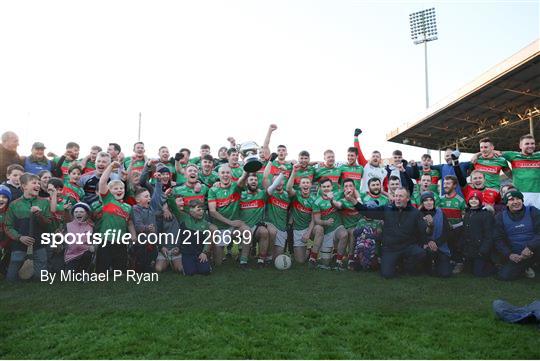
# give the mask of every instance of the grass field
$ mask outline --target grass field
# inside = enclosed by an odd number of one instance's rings
[[[309,271],[302,266],[284,272],[271,269],[242,271],[226,264],[211,276],[188,278],[168,273],[160,276],[159,282],[137,285],[124,282],[91,284],[71,283],[42,284],[38,283],[14,284],[0,283],[0,358],[182,358],[287,358],[329,359],[378,358],[462,358],[525,359],[540,358],[540,329],[531,325],[509,325],[495,319],[491,309],[491,302],[499,297],[515,304],[524,304],[540,298],[540,281],[524,279],[509,284],[490,279],[477,279],[464,275],[446,280],[424,277],[414,277],[384,280],[374,273],[360,273],[328,271]]]

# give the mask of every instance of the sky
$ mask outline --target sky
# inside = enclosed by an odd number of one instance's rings
[[[319,1],[315,0],[227,1],[22,1],[0,1],[0,106],[1,132],[13,129],[20,137],[19,155],[29,154],[33,141],[43,141],[50,151],[60,154],[69,140],[81,144],[81,156],[86,155],[92,145],[106,146],[110,141],[120,143],[128,156],[137,137],[139,111],[142,115],[142,137],[149,157],[154,157],[161,145],[169,146],[172,154],[182,147],[190,148],[195,156],[202,143],[210,143],[214,156],[230,135],[240,142],[253,140],[262,145],[269,123],[278,124],[270,145],[287,144],[290,158],[295,158],[300,150],[309,150],[313,160],[321,160],[325,149],[334,149],[337,160],[344,159],[356,127],[362,128],[361,142],[366,153],[378,148],[388,158],[394,149],[402,149],[406,159],[418,159],[425,149],[386,142],[386,134],[404,123],[416,120],[425,111],[424,64],[423,46],[413,44],[409,30],[409,13],[432,7],[436,9],[439,39],[428,44],[430,101],[433,105],[540,37],[539,1],[479,2],[409,2]]]

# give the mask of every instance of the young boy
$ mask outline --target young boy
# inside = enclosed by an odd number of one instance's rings
[[[74,164],[70,166],[68,173],[68,180],[64,181],[64,186],[61,193],[65,200],[72,205],[74,205],[82,200],[85,194],[84,190],[79,186],[79,181],[81,177],[82,173],[82,165]]]
[[[10,204],[5,220],[6,232],[8,236],[13,240],[12,246],[11,259],[8,267],[7,276],[7,280],[14,281],[18,279],[18,272],[24,261],[27,254],[27,246],[33,246],[34,273],[34,277],[40,277],[41,271],[47,269],[47,252],[45,247],[41,243],[41,238],[42,234],[48,231],[51,223],[51,214],[48,200],[38,198],[40,187],[39,178],[35,175],[28,173],[24,173],[20,179],[23,192],[23,196]]]
[[[121,241],[125,233],[130,233],[132,241],[136,239],[136,233],[132,218],[132,207],[128,204],[124,203],[125,187],[123,182],[118,180],[107,182],[112,172],[117,170],[121,166],[119,162],[112,162],[105,170],[101,176],[99,182],[99,193],[102,201],[101,216],[96,224],[95,233],[101,233],[103,241],[108,243],[104,247],[100,244],[97,252],[96,267],[96,272],[101,273],[106,272],[110,269],[125,271],[127,267],[127,245]]]
[[[12,200],[15,200],[21,197],[23,193],[20,182],[20,178],[24,173],[24,169],[21,165],[17,164],[12,164],[7,167],[7,179],[2,185],[6,186],[10,189],[11,193]]]
[[[133,248],[135,259],[135,270],[142,272],[150,272],[152,267],[151,263],[155,260],[155,246],[146,243],[148,234],[152,234],[156,235],[158,231],[156,219],[156,213],[161,211],[162,193],[162,185],[160,179],[160,173],[156,172],[154,176],[156,180],[156,186],[151,197],[149,190],[142,188],[137,189],[135,194],[136,204],[132,207],[133,215],[133,221],[140,243],[134,245]]]
[[[210,263],[208,258],[209,244],[203,244],[204,236],[204,231],[210,231],[215,228],[208,221],[204,219],[204,203],[200,200],[196,199],[189,202],[189,214],[183,217],[183,222],[179,225],[182,230],[183,238],[179,248],[182,256],[182,265],[184,275],[192,276],[196,274],[209,275],[211,271]],[[175,209],[175,214],[178,214]],[[199,232],[198,236],[196,232]]]

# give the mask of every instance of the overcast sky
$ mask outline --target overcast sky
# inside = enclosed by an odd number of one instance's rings
[[[261,144],[269,123],[276,123],[278,127],[271,145],[286,144],[291,158],[304,149],[311,151],[313,159],[321,159],[324,149],[333,148],[343,160],[355,126],[364,129],[362,139],[366,152],[378,148],[386,157],[396,148],[404,149],[406,158],[417,158],[426,150],[385,142],[386,134],[403,123],[416,120],[424,109],[423,47],[412,43],[409,32],[409,13],[432,7],[436,8],[440,40],[429,43],[430,99],[435,103],[526,46],[539,37],[539,2],[438,2],[286,1],[74,1],[65,1],[1,1],[0,6],[0,107],[1,131],[14,130],[20,135],[19,154],[28,154],[33,141],[43,141],[52,152],[61,153],[67,141],[76,141],[82,145],[81,156],[94,144],[103,146],[112,141],[120,143],[128,156],[137,137],[138,114],[142,111],[142,139],[147,145],[147,154],[153,156],[161,145],[170,146],[172,153],[185,146],[197,153],[201,143],[210,143],[214,156],[230,135],[240,141],[253,140]]]

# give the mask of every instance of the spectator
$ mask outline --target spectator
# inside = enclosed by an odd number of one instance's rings
[[[19,138],[13,131],[8,131],[3,133],[1,137],[0,152],[0,182],[5,182],[7,178],[7,167],[12,164],[18,164],[22,165],[22,161],[20,157],[17,152],[17,148],[19,144]]]

